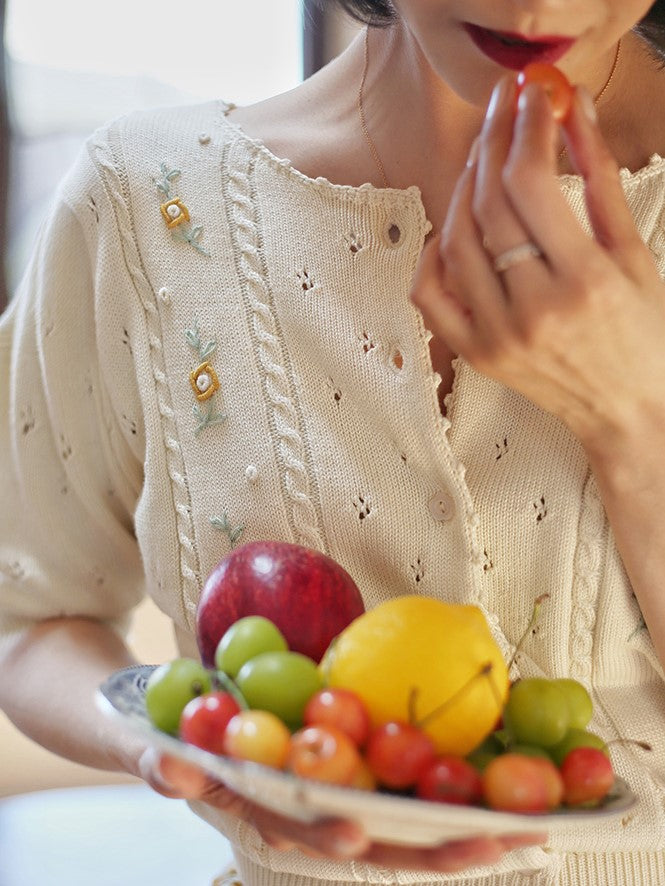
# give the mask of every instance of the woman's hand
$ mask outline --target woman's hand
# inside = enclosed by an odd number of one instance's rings
[[[617,166],[595,124],[591,99],[577,90],[566,126],[567,149],[574,167],[584,179],[587,206],[593,237],[582,228],[561,191],[557,176],[557,131],[545,92],[534,83],[523,90],[516,114],[514,81],[508,76],[498,83],[482,130],[454,194],[439,242],[433,240],[425,249],[415,278],[412,299],[424,314],[427,327],[477,369],[521,393],[543,409],[560,417],[590,452],[612,446],[612,439],[640,426],[646,414],[661,415],[665,383],[665,289],[650,254],[639,236],[625,199]],[[495,258],[526,242],[538,250],[502,271],[495,268]]]
[[[343,860],[356,859],[395,869],[429,870],[444,873],[454,873],[475,865],[496,863],[510,849],[545,843],[546,835],[487,837],[449,842],[433,848],[411,848],[371,842],[359,826],[348,820],[332,819],[306,824],[270,811],[235,794],[197,768],[168,755],[162,755],[150,748],[142,756],[139,765],[140,774],[158,793],[169,797],[202,801],[226,813],[246,821],[257,829],[267,844],[281,851],[296,849],[311,857]]]

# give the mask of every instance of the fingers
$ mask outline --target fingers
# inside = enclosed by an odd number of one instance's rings
[[[341,859],[363,857],[371,845],[363,829],[353,822],[344,820],[323,820],[304,825],[301,821],[280,816],[260,807],[253,807],[251,822],[259,831],[264,839],[274,848],[284,851],[296,848],[308,855]]]
[[[643,264],[636,256],[644,257],[645,249],[637,231],[623,190],[617,162],[611,153],[597,126],[595,108],[591,96],[582,88],[577,88],[571,110],[566,122],[566,137],[569,156],[574,167],[585,180],[585,192],[588,215],[597,242],[613,255],[624,270],[639,272],[643,269]]]
[[[296,848],[311,855],[337,858],[360,857],[368,848],[370,843],[363,829],[351,821],[339,820],[325,820],[307,824],[292,818],[280,815],[243,798],[208,776],[200,769],[170,755],[161,753],[153,748],[149,748],[143,754],[139,762],[141,777],[155,790],[162,795],[170,798],[200,800],[248,822],[257,829],[268,843],[281,850]]]
[[[456,873],[478,865],[490,865],[498,862],[508,849],[500,838],[488,837],[479,837],[464,840],[450,841],[433,848],[401,847],[390,844],[373,844],[370,851],[366,853],[363,860],[372,862],[382,867],[388,867],[392,869],[406,869],[435,871],[441,873]]]
[[[443,262],[441,257],[438,238],[433,238],[423,249],[416,269],[410,296],[412,301],[423,314],[425,324],[428,329],[435,330],[455,353],[463,352],[468,341],[469,329],[469,312],[454,295],[447,291],[444,284]]]
[[[471,203],[473,214],[482,231],[484,240],[490,253],[495,256],[529,239],[524,228],[509,201],[503,186],[503,172],[512,144],[515,104],[515,83],[511,77],[503,77],[494,89],[480,137],[477,169]]]
[[[588,253],[591,241],[573,214],[557,180],[556,127],[547,95],[539,85],[533,83],[526,86],[520,95],[511,148],[502,174],[502,182],[513,210],[528,235],[525,239],[535,242],[545,255],[550,273],[566,275],[569,270],[578,267]]]

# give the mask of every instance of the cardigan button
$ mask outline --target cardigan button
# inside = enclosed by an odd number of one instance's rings
[[[453,518],[455,511],[455,506],[452,498],[446,491],[439,490],[433,494],[429,500],[428,505],[432,517],[438,522],[448,522]]]

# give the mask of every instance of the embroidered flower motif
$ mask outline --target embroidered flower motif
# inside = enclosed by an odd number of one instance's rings
[[[189,211],[179,198],[176,198],[162,204],[160,208],[168,228],[172,229],[190,220],[190,216]]]
[[[201,338],[198,324],[194,323],[193,328],[185,330],[185,337],[192,348],[196,351],[201,362],[190,374],[190,383],[196,399],[200,403],[210,400],[221,387],[217,374],[208,359],[216,351],[217,343],[214,339],[204,342]],[[227,414],[216,412],[211,401],[205,410],[196,403],[193,407],[193,413],[197,423],[194,433],[197,435],[210,426],[223,423],[227,418]]]
[[[190,373],[190,381],[196,397],[199,401],[203,402],[213,396],[220,386],[219,381],[214,369],[210,363],[206,361]]]
[[[172,190],[173,183],[181,176],[181,171],[177,169],[171,169],[164,162],[160,166],[161,177],[154,178],[155,185],[166,200],[161,204],[160,209],[163,218],[173,237],[187,243],[203,255],[210,257],[208,253],[199,242],[203,234],[203,229],[201,225],[192,225],[189,210],[182,200]]]

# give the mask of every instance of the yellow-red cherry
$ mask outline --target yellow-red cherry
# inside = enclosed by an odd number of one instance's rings
[[[517,76],[517,90],[518,98],[524,88],[531,83],[536,83],[544,90],[548,97],[550,102],[554,119],[558,122],[564,121],[570,112],[574,93],[574,88],[560,69],[553,65],[542,62],[535,62],[528,64]]]

